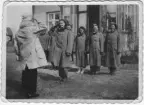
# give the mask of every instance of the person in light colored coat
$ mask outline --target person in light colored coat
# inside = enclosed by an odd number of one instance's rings
[[[16,34],[15,37],[16,43],[15,45],[16,49],[16,53],[19,58],[20,66],[19,64],[19,69],[22,70],[23,70],[22,75],[22,86],[26,89],[27,93],[27,97],[29,98],[33,97],[37,97],[39,95],[36,93],[37,79],[37,68],[48,65],[47,64],[47,61],[42,47],[40,43],[39,39],[36,34],[33,33],[38,29],[34,26],[36,25],[30,20],[26,20],[21,23],[20,28]]]

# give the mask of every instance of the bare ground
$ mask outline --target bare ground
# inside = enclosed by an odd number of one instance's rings
[[[37,98],[40,99],[134,99],[138,98],[138,70],[137,65],[124,65],[121,69],[116,72],[116,75],[112,76],[108,74],[108,69],[104,67],[101,68],[101,72],[97,75],[93,76],[88,74],[89,68],[89,67],[86,68],[86,72],[82,75],[74,73],[76,72],[76,69],[73,65],[69,70],[69,80],[66,82],[61,84],[57,82],[58,78],[58,71],[56,71],[49,69],[38,69],[38,93],[41,95]],[[16,69],[17,65],[20,64],[16,61],[16,57],[13,52],[13,48],[8,48],[7,52],[7,56],[6,83],[6,98],[11,99],[25,99],[25,93],[21,86],[21,71]]]

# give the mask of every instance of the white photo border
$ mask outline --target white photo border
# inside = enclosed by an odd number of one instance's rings
[[[63,1],[59,0],[52,1],[54,0],[48,1],[44,1],[33,0],[29,1],[25,0],[9,0],[3,2],[1,9],[2,7],[2,15],[1,13],[2,18],[0,20],[2,24],[0,28],[1,34],[0,43],[1,41],[1,50],[2,48],[0,55],[1,53],[1,63],[0,61],[1,67],[1,71],[0,75],[1,79],[0,78],[1,88],[1,100],[4,102],[20,102],[25,103],[29,102],[38,103],[88,103],[86,104],[99,103],[113,104],[120,103],[138,103],[142,101],[143,95],[142,97],[143,91],[143,68],[144,70],[143,61],[143,39],[144,41],[143,32],[143,2],[141,1],[133,1],[135,0],[129,1],[122,1],[124,0],[118,1],[114,1],[94,0],[86,0],[88,1],[83,0],[79,1],[71,0],[61,0]],[[95,100],[83,99],[85,100],[79,99],[27,99],[7,99],[5,98],[6,94],[6,34],[6,29],[5,31],[6,25],[6,7],[9,5],[15,4],[16,5],[46,5],[47,2],[49,6],[50,5],[77,5],[84,5],[82,4],[89,5],[91,4],[96,5],[94,4],[103,5],[122,4],[137,4],[139,7],[139,96],[137,100]]]

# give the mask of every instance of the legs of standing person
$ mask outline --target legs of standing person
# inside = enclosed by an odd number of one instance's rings
[[[25,71],[22,72],[22,81],[23,85],[27,92],[27,96],[28,98],[40,96],[37,94],[36,95],[37,81],[37,69],[29,69],[26,65]]]
[[[44,50],[46,58],[47,62],[48,61],[49,51],[48,50]]]
[[[60,67],[59,70],[59,76],[60,76],[62,80],[67,79],[67,77],[68,73],[66,69],[62,67]]]
[[[100,66],[96,66],[96,72],[99,72],[100,70]]]
[[[93,66],[90,66],[90,74],[94,73],[93,72]]]
[[[83,66],[81,69],[81,74],[83,74],[85,70]]]
[[[100,66],[90,66],[90,71],[92,75],[94,75],[98,72],[100,71]]]
[[[114,75],[116,70],[116,67],[109,67],[110,73],[112,75]]]
[[[54,62],[51,62],[52,67],[55,71],[57,69],[55,65],[54,66]]]
[[[71,55],[72,63],[74,60],[73,55],[73,51]]]
[[[79,74],[81,71],[81,67],[79,67],[77,72],[75,72]]]
[[[90,74],[93,74],[91,75],[95,74],[96,70],[95,71],[96,67],[97,66],[90,66]]]
[[[65,81],[68,77],[68,73],[65,67],[63,67],[63,63],[66,63],[64,61],[63,54],[60,59],[59,70],[59,76],[61,77],[61,81]]]

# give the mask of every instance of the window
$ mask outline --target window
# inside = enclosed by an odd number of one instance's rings
[[[86,28],[87,18],[87,17],[86,13],[80,13],[79,16],[79,27],[82,26]]]
[[[70,16],[64,16],[64,19],[70,22]]]
[[[63,10],[64,8],[63,13],[64,19],[68,21],[69,22],[71,22],[71,17],[70,19],[71,13],[71,6],[64,6]]]
[[[57,24],[60,18],[60,12],[55,12],[53,13],[48,13],[47,16],[47,21],[48,29],[49,29]]]
[[[82,26],[86,28],[87,28],[86,24],[87,26],[87,6],[85,5],[79,5],[78,8],[78,27]]]
[[[138,16],[138,10],[137,5],[124,5],[122,9],[122,11],[121,16],[122,14],[121,22],[122,26],[122,30],[127,30],[131,27],[133,28],[133,31],[136,31],[138,22],[137,20]],[[127,23],[131,23],[131,25],[132,26],[129,26],[130,24]]]
[[[79,9],[78,7],[79,11],[87,11],[87,6],[85,5],[79,5]]]

